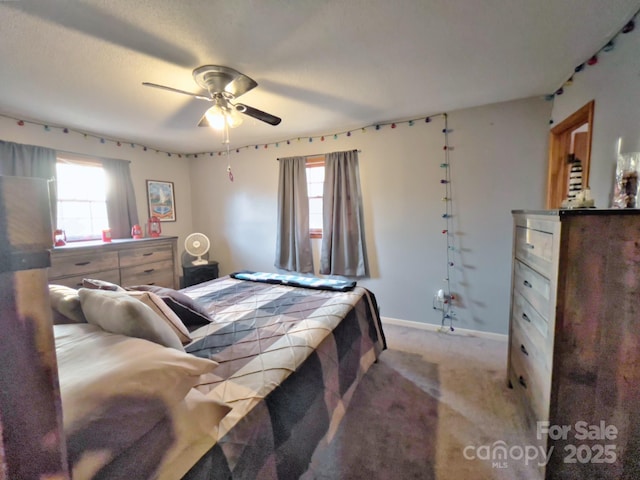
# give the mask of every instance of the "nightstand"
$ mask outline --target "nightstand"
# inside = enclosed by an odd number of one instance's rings
[[[183,288],[218,278],[218,261],[210,261],[206,264],[200,265],[183,265]]]

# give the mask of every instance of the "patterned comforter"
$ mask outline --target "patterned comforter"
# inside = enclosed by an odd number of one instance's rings
[[[361,286],[345,293],[252,282],[226,277],[181,290],[207,308],[214,321],[190,333],[193,341],[184,349],[191,354],[215,360],[220,365],[211,373],[204,375],[198,389],[208,397],[223,401],[232,408],[219,425],[217,441],[214,446],[202,444],[193,448],[189,455],[200,459],[187,473],[180,472],[179,468],[162,470],[161,479],[175,478],[178,471],[186,479],[295,479],[306,471],[313,451],[320,443],[329,441],[340,422],[359,380],[386,346],[374,295]]]

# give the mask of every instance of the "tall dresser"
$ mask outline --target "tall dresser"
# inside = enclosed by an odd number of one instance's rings
[[[84,278],[100,279],[124,286],[129,286],[147,284],[179,289],[179,274],[177,258],[177,237],[165,236],[161,237],[137,239],[118,239],[108,243],[98,242],[84,242],[53,248],[51,258],[51,266],[49,270],[49,283],[60,284],[79,289]]]
[[[539,467],[540,479],[640,479],[640,210],[583,209],[585,210],[513,211],[514,233],[508,364],[508,382],[515,392],[522,412],[531,431],[531,444],[553,449],[548,465]]]

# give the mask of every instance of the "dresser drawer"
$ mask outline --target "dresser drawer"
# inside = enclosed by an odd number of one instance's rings
[[[49,270],[49,279],[54,280],[63,276],[73,276],[115,269],[118,269],[118,252],[104,252],[100,254],[93,253],[66,255],[62,255],[56,254],[52,255],[52,264]]]
[[[120,266],[121,268],[134,266],[143,264],[168,260],[173,261],[173,250],[171,245],[160,245],[158,246],[143,247],[124,250],[119,252]]]
[[[524,395],[525,403],[529,405],[533,411],[536,421],[546,419],[549,413],[549,397],[551,390],[551,375],[546,365],[546,356],[519,334],[517,330],[512,332],[509,358],[512,376],[511,381],[512,385]]]
[[[551,299],[551,289],[549,280],[516,259],[514,262],[514,274],[513,278],[514,286],[514,290],[524,297],[529,303],[544,319],[548,320],[553,313],[550,311]]]
[[[528,423],[530,427],[535,428],[536,422],[541,421],[548,420],[549,416],[549,399],[544,397],[541,391],[529,377],[518,358],[514,358],[511,364],[511,370],[509,379],[514,391],[518,398],[519,402],[524,409],[529,419]]]
[[[547,385],[550,377],[550,358],[547,351],[546,345],[539,336],[529,337],[526,331],[517,324],[513,325],[510,340],[510,346],[511,354],[519,356],[524,367],[531,376],[536,378],[536,384],[539,386]]]
[[[512,318],[512,322],[519,325],[526,331],[528,336],[532,336],[539,335],[541,342],[546,343],[549,327],[547,319],[541,316],[523,296],[515,289],[513,293]]]
[[[50,279],[50,283],[53,284],[62,285],[77,289],[82,287],[83,279],[87,278],[103,280],[118,285],[120,284],[120,271],[116,269],[117,270],[110,270],[98,272],[92,272],[88,274],[60,278],[54,279]]]
[[[531,228],[516,226],[515,239],[515,257],[533,267],[542,274],[549,277],[552,271],[553,251],[553,234],[549,232],[536,230]]]
[[[174,281],[173,260],[165,260],[163,261],[150,263],[142,265],[138,265],[121,269],[121,286],[147,285],[157,285],[171,288],[175,288]]]

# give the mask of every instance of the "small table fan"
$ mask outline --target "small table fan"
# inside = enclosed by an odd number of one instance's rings
[[[208,264],[208,260],[201,257],[209,251],[210,243],[208,237],[201,233],[192,233],[185,238],[185,250],[188,254],[197,258],[191,262],[194,265],[204,265]]]

